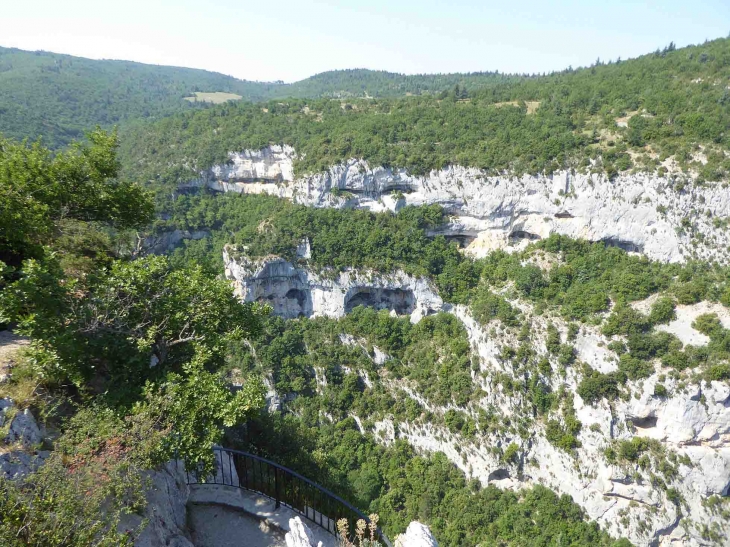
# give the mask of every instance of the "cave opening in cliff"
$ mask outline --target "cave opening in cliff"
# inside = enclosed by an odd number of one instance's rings
[[[539,235],[527,231],[521,230],[514,230],[509,234],[509,238],[510,242],[515,243],[520,242],[524,240],[531,241],[536,241],[542,239]]]
[[[461,250],[467,247],[474,241],[478,238],[475,236],[464,234],[433,234],[428,236],[433,239],[439,236],[443,236],[447,243],[455,242]]]
[[[468,235],[461,234],[457,234],[453,235],[449,235],[445,236],[446,241],[450,243],[454,242],[462,249],[468,247],[477,237]]]
[[[364,287],[353,291],[352,295],[347,298],[345,304],[345,312],[348,313],[358,306],[372,307],[378,310],[386,309],[395,311],[397,315],[409,315],[415,310],[415,297],[412,290],[404,289],[387,289]]]
[[[634,243],[630,241],[618,239],[619,238],[605,238],[601,240],[607,247],[616,247],[623,250],[627,252],[643,253],[643,246]]]
[[[311,314],[311,295],[307,289],[290,288],[285,293],[279,286],[276,290],[269,290],[257,298],[256,301],[262,304],[267,304],[272,307],[274,314],[287,318],[294,318],[308,316]]]
[[[635,427],[639,429],[646,429],[656,427],[658,418],[653,416],[640,417],[642,418],[636,417],[629,419]]]

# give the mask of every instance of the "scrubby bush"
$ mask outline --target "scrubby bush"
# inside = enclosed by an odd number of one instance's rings
[[[668,323],[676,318],[675,305],[674,301],[668,297],[663,297],[659,299],[652,305],[648,320],[652,325]]]
[[[654,367],[648,362],[634,357],[630,354],[622,354],[619,360],[619,372],[623,373],[628,379],[637,380],[649,377],[654,371]]]
[[[477,320],[484,324],[488,323],[491,319],[498,319],[508,326],[516,326],[518,323],[518,313],[504,298],[484,288],[480,288],[473,299],[471,305],[472,312]]]
[[[613,400],[617,398],[619,394],[619,388],[621,383],[617,375],[613,373],[604,374],[594,370],[588,375],[584,376],[577,388],[578,395],[588,404],[592,404],[603,399]]]

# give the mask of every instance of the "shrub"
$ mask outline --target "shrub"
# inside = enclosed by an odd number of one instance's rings
[[[626,304],[618,304],[607,320],[601,332],[606,336],[613,336],[618,334],[625,335],[631,335],[646,332],[650,326],[646,317]]]
[[[558,358],[559,364],[565,367],[570,366],[575,362],[576,358],[576,354],[575,349],[572,345],[566,344],[561,344],[559,351]]]
[[[676,285],[674,289],[674,293],[679,303],[685,305],[689,305],[697,303],[701,301],[706,297],[707,287],[705,283],[700,280],[695,280],[689,282]]]
[[[462,412],[449,409],[444,415],[444,420],[446,425],[450,432],[455,433],[461,432],[461,431],[466,423],[466,415]]]
[[[619,371],[624,374],[631,380],[636,380],[649,377],[654,372],[654,368],[650,363],[634,357],[628,353],[622,355],[619,359]]]
[[[577,388],[578,395],[588,404],[592,404],[604,398],[612,401],[618,397],[620,383],[616,374],[612,373],[608,374],[604,374],[594,370],[591,374],[583,378]]]
[[[713,381],[721,381],[730,379],[730,364],[726,363],[722,363],[710,367],[707,372],[706,376],[708,380]]]
[[[617,456],[621,459],[632,462],[637,462],[640,456],[648,450],[655,446],[659,443],[653,440],[641,437],[633,437],[632,439],[620,441],[618,444]]]
[[[480,323],[485,324],[494,319],[498,319],[508,326],[516,326],[518,323],[518,313],[505,299],[484,288],[480,288],[476,296],[472,302],[471,307],[475,317]]]
[[[623,342],[618,340],[615,340],[608,343],[607,348],[612,351],[614,351],[617,355],[621,355],[627,351],[627,347]]]
[[[553,323],[548,323],[547,328],[546,348],[550,354],[556,355],[560,352],[561,346],[561,339],[560,334],[558,330]]]
[[[677,351],[681,349],[682,345],[678,338],[670,333],[664,332],[644,334],[634,334],[628,337],[628,346],[631,356],[637,359],[648,360],[662,356],[671,351]]]
[[[713,313],[709,314],[705,314],[698,316],[692,324],[692,327],[698,331],[712,338],[714,338],[722,335],[724,329],[717,315]]]
[[[683,499],[680,492],[675,488],[668,488],[666,491],[667,500],[674,504],[674,505],[678,506],[682,503]]]
[[[510,443],[504,452],[502,456],[502,460],[506,463],[516,463],[518,460],[518,453],[519,449],[518,445],[514,443]]]
[[[546,437],[549,442],[558,448],[569,451],[580,446],[580,444],[576,436],[570,432],[556,420],[549,420],[546,429]]]
[[[675,304],[671,298],[667,297],[659,298],[652,306],[649,316],[649,322],[654,325],[657,324],[664,324],[676,319]]]

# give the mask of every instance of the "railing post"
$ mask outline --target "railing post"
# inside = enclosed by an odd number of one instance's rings
[[[280,500],[281,496],[280,494],[280,490],[279,471],[277,467],[274,467],[275,491],[275,508],[278,509],[280,508]]]

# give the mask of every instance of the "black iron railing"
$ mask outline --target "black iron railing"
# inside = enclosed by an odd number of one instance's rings
[[[338,536],[337,523],[340,519],[346,519],[350,535],[354,535],[357,521],[361,519],[369,524],[369,518],[355,507],[335,494],[294,471],[261,457],[245,452],[214,446],[216,465],[216,473],[206,477],[197,476],[198,474],[186,472],[188,484],[205,484],[231,486],[252,491],[273,500],[277,509],[283,504],[334,535]],[[378,527],[375,538],[388,547],[393,547],[385,534]]]

